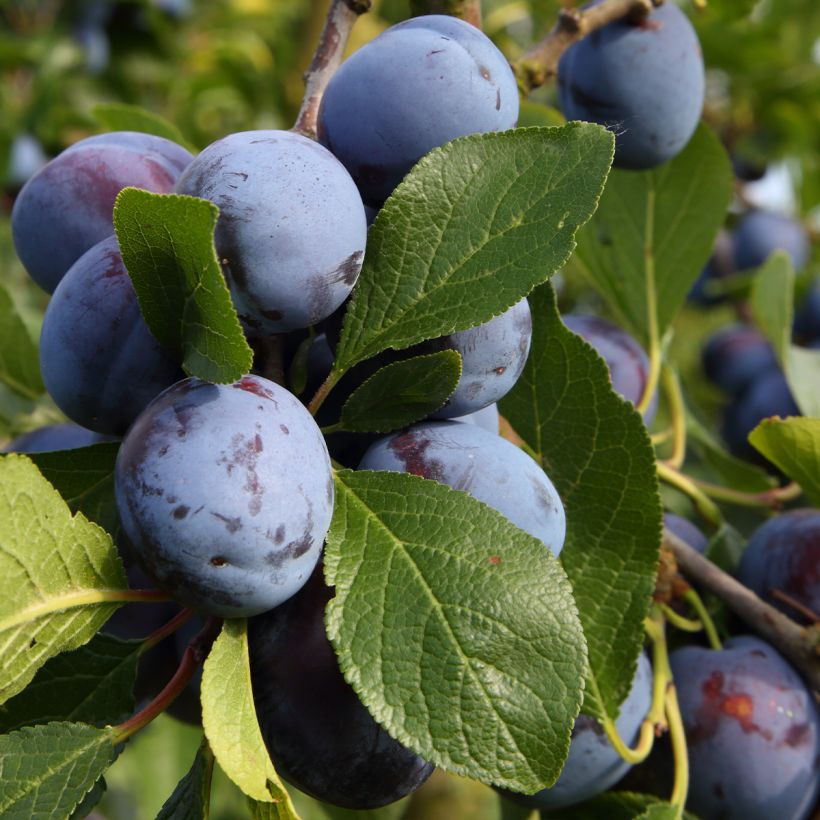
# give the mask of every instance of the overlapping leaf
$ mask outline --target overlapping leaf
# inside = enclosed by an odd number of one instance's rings
[[[179,783],[170,797],[166,800],[157,816],[156,820],[207,820],[210,813],[209,809],[214,757],[208,745],[207,741],[203,739],[190,770]]]
[[[31,401],[35,400],[45,391],[40,374],[39,359],[37,348],[18,314],[6,289],[0,284],[0,380],[20,396]]]
[[[109,131],[133,131],[151,134],[165,138],[184,146],[186,142],[182,134],[177,126],[153,112],[136,105],[121,103],[100,103],[93,107],[92,114],[97,121]]]

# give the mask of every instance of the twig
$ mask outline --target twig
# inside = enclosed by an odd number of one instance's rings
[[[411,10],[414,17],[427,14],[444,14],[460,18],[480,29],[482,24],[481,0],[411,0]]]
[[[755,631],[776,647],[804,676],[812,689],[820,693],[820,631],[817,627],[803,628],[773,607],[760,599],[751,591],[705,558],[668,530],[664,529],[664,544],[673,551],[683,573],[701,586],[717,596]]]
[[[317,120],[318,110],[325,88],[342,61],[343,54],[353,26],[358,17],[370,9],[371,0],[331,0],[330,8],[314,55],[305,75],[305,92],[301,108],[297,117],[293,130],[312,139],[316,139]]]
[[[562,9],[559,13],[557,22],[548,35],[528,49],[517,63],[513,66],[522,94],[527,95],[535,88],[540,87],[551,77],[556,75],[558,63],[563,53],[576,42],[596,30],[614,21],[624,17],[639,18],[648,15],[655,5],[659,5],[662,0],[603,0],[599,4],[583,10],[575,9]]]

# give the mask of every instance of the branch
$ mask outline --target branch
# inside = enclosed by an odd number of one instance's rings
[[[805,628],[798,625],[782,613],[759,598],[750,590],[709,561],[668,530],[664,529],[663,537],[664,545],[672,550],[681,570],[692,580],[718,597],[756,632],[776,647],[803,675],[815,693],[820,692],[820,629],[816,626]]]
[[[411,11],[413,16],[418,16],[430,14],[442,14],[457,17],[464,20],[481,30],[482,25],[481,0],[411,0]]]
[[[327,84],[339,66],[353,26],[359,16],[370,9],[371,0],[331,0],[327,18],[312,60],[305,74],[305,92],[302,104],[293,130],[312,139],[316,138],[318,108]]]
[[[597,29],[624,17],[639,19],[650,13],[654,7],[664,0],[603,0],[599,4],[583,10],[575,9],[562,9],[559,13],[557,22],[549,34],[525,52],[513,67],[522,95],[526,96],[534,89],[541,86],[550,78],[556,75],[560,57],[573,44]]]

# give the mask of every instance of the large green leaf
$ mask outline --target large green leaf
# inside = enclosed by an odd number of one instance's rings
[[[41,378],[38,351],[15,308],[10,296],[4,286],[0,285],[0,380],[18,395],[33,402],[45,391]]]
[[[555,782],[567,755],[570,732],[579,707],[586,659],[584,639],[566,575],[542,542],[516,528],[504,516],[467,495],[426,479],[402,473],[341,471],[336,474],[336,504],[325,551],[325,576],[337,593],[328,606],[326,622],[344,674],[374,717],[395,738],[446,770],[521,791],[534,791]]]
[[[389,347],[400,349],[482,323],[510,308],[564,264],[573,249],[575,232],[594,211],[610,166],[613,149],[612,135],[601,127],[583,122],[555,128],[530,128],[461,138],[429,153],[412,170],[384,205],[369,233],[366,259],[345,318],[335,368],[339,373]]]
[[[710,129],[701,125],[686,148],[675,158],[650,171],[613,170],[593,219],[578,233],[578,248],[573,260],[631,330],[645,343],[649,340],[652,320],[657,322],[659,338],[671,323],[708,257],[718,230],[725,218],[733,188],[733,176],[726,152]]]
[[[133,282],[143,316],[156,339],[179,359],[186,373],[216,383],[233,382],[249,371],[252,363],[252,352],[245,338],[217,259],[213,237],[219,210],[213,203],[193,197],[156,193],[127,187],[118,195],[114,210],[114,224],[124,263]]]
[[[214,758],[207,741],[203,739],[190,770],[178,784],[173,793],[163,805],[155,820],[208,820],[210,813],[210,800]]]
[[[551,287],[545,285],[530,297],[533,319],[532,348],[523,373],[513,390],[500,402],[500,410],[541,461],[564,503],[567,516],[567,539],[560,558],[571,581],[589,649],[590,673],[584,708],[589,712],[614,714],[630,688],[644,636],[643,625],[655,583],[661,531],[661,510],[653,449],[638,412],[612,390],[606,364],[588,344],[567,329],[560,320]]]
[[[96,785],[101,775],[115,758],[115,747],[111,730],[99,729],[80,723],[51,723],[46,725],[22,729],[7,735],[0,736],[0,816],[7,820],[31,820],[37,818],[60,820],[70,816],[75,808]]]
[[[11,454],[0,459],[0,628],[0,704],[24,688],[43,664],[57,653],[78,647],[89,641],[120,604],[104,601],[104,591],[127,589],[124,571],[110,536],[79,513],[73,517],[62,499],[26,456]]]

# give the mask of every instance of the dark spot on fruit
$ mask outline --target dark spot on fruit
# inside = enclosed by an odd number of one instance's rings
[[[500,110],[501,106],[501,96],[500,89],[497,89],[496,100],[496,110]]]
[[[290,543],[286,549],[292,559],[298,558],[307,552],[311,547],[313,543],[313,537],[306,533],[299,539]]]
[[[190,511],[189,507],[185,505],[180,505],[173,510],[173,517],[178,520],[184,519]]]
[[[215,512],[211,512],[211,515],[220,520],[224,523],[228,532],[232,534],[241,529],[243,525],[239,517],[229,517]]]
[[[281,431],[284,435],[289,435],[289,428],[285,425],[280,423],[279,427]]]
[[[210,559],[210,564],[215,567],[221,567],[226,566],[228,562],[224,557],[220,556],[215,556]]]
[[[651,20],[646,17],[642,17],[636,24],[637,27],[649,31],[659,31],[663,28],[663,24],[659,21],[655,20]]]
[[[262,452],[263,448],[263,442],[261,437],[259,434],[255,434],[254,439],[254,448],[257,453]]]
[[[504,374],[505,373],[507,368],[505,366],[501,366],[496,368],[492,371],[497,375],[500,376]]]
[[[797,748],[811,742],[812,731],[811,726],[807,723],[801,723],[790,726],[784,737],[783,744],[793,748]]]
[[[407,431],[394,437],[389,446],[398,459],[404,464],[406,472],[433,480],[442,480],[444,473],[444,467],[440,461],[433,459],[427,460],[426,452],[432,442],[414,431]]]
[[[243,390],[254,394],[260,397],[275,401],[273,392],[260,383],[259,380],[252,376],[246,376],[233,385],[234,388]]]
[[[491,74],[489,70],[484,66],[479,66],[479,72],[481,76],[484,80],[491,81]]]
[[[751,696],[745,693],[724,692],[725,679],[723,674],[716,669],[701,686],[703,697],[689,735],[690,742],[694,745],[713,736],[717,731],[720,721],[725,718],[730,718],[736,721],[744,733],[757,733],[769,741],[772,737],[771,732],[760,727],[754,720],[754,702]]]
[[[341,282],[352,288],[356,281],[362,266],[363,251],[356,251],[348,256],[328,277],[328,281],[332,283]]]
[[[443,48],[438,50],[433,50],[428,53],[428,57],[439,53],[443,53],[444,52]]]
[[[280,321],[284,318],[284,314],[280,311],[271,309],[272,310],[262,310],[260,311],[263,316],[271,321]]]
[[[279,544],[283,543],[285,535],[285,526],[281,523],[277,528],[274,537],[275,544]]]
[[[756,657],[761,657],[766,658],[766,654],[762,651],[756,649],[751,651],[751,656]]]

